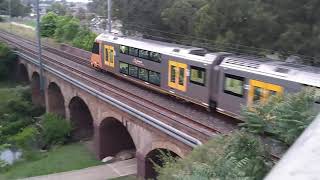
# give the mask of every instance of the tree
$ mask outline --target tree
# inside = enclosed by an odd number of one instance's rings
[[[205,0],[175,0],[171,6],[163,10],[161,14],[161,19],[165,25],[167,25],[170,29],[170,31],[174,33],[187,34],[191,35],[194,34],[194,31],[195,15],[197,12],[206,2]]]
[[[245,53],[264,55],[279,51],[284,58],[292,54],[303,54],[304,62],[313,65],[320,64],[320,60],[304,56],[311,56],[320,57],[320,24],[318,20],[320,17],[320,2],[315,0],[303,0],[299,1],[289,0],[276,1],[272,0],[231,0],[227,1],[221,0],[166,0],[162,1],[154,0],[119,0],[114,2],[113,13],[115,18],[123,21],[123,33],[138,32],[150,36],[159,36],[170,39],[180,41],[182,40],[189,44],[193,44],[197,42],[196,46],[203,46],[212,50],[227,51],[231,52],[235,51]],[[100,15],[106,16],[106,1],[100,0],[95,0],[87,6],[92,10]],[[177,34],[181,35],[172,35],[172,33]]]
[[[214,138],[204,145],[196,148],[186,157],[184,159],[178,160],[166,156],[162,157],[165,160],[164,167],[155,167],[159,173],[159,177],[156,179],[163,180],[171,179],[180,180],[196,180],[200,179],[204,180],[217,179],[251,179],[249,180],[262,179],[272,166],[271,159],[260,140],[254,136],[243,132],[235,132],[229,135],[222,135]]]
[[[49,12],[53,12],[58,15],[62,16],[66,15],[67,11],[67,9],[63,4],[56,2],[55,2],[46,10]]]
[[[61,42],[66,41],[72,41],[75,37],[78,31],[80,26],[79,21],[75,19],[70,16],[59,16],[58,20],[57,21],[57,27],[54,36],[54,38]]]
[[[41,36],[46,37],[53,37],[54,34],[57,27],[58,16],[53,12],[49,12],[41,18],[40,26],[41,30]]]
[[[85,28],[81,28],[74,39],[73,38],[72,44],[73,46],[89,51],[91,51],[92,47],[92,45],[94,41],[97,36],[97,35],[89,30],[90,29]]]
[[[283,97],[279,96],[273,97],[265,104],[258,103],[251,107],[245,107],[242,114],[245,120],[243,126],[249,131],[256,134],[265,135],[266,133],[270,134],[275,138],[281,141],[289,146],[296,140],[308,125],[312,122],[316,115],[319,110],[315,110],[313,107],[317,97],[314,90],[305,90],[298,93],[287,95]]]
[[[105,0],[93,0],[92,2],[88,3],[87,7],[88,7],[89,12],[92,12],[98,14],[100,16],[105,16],[106,18],[107,14],[107,1]]]
[[[14,17],[22,16],[23,17],[27,15],[31,12],[31,6],[26,6],[22,4],[20,0],[0,0],[0,13],[3,14],[9,14],[8,8],[9,6],[9,1],[11,4],[11,16]]]

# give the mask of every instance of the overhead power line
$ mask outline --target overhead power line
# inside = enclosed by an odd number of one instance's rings
[[[124,27],[131,27],[136,28],[135,32],[137,29],[148,30],[158,32],[164,34],[175,36],[183,37],[189,39],[197,40],[197,42],[187,42],[189,44],[198,44],[205,45],[205,47],[210,47],[212,49],[220,50],[222,51],[226,51],[239,54],[243,54],[247,53],[252,55],[258,55],[264,53],[262,52],[272,53],[270,54],[275,53],[291,55],[297,56],[303,58],[304,60],[311,61],[317,60],[317,58],[315,57],[303,55],[288,51],[285,51],[285,52],[268,49],[259,48],[247,46],[239,44],[225,43],[217,43],[213,41],[208,39],[200,38],[193,36],[170,32],[153,28],[148,27],[142,24],[136,23],[124,23],[127,25]],[[165,40],[168,40],[173,42],[185,44],[186,42],[183,42],[176,39],[168,39],[168,37],[162,37],[149,34],[146,35],[152,37],[157,38],[161,38]],[[240,51],[244,51],[246,53],[238,52]],[[131,29],[125,29],[128,30],[133,30]],[[203,42],[198,42],[201,41]]]

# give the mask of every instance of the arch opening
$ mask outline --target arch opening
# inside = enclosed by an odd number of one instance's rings
[[[32,95],[32,100],[33,104],[43,107],[45,107],[45,100],[44,95],[41,91],[40,86],[40,75],[36,72],[35,71],[32,75],[31,87]]]
[[[24,64],[19,64],[18,66],[17,77],[17,81],[20,83],[26,84],[29,83],[29,77],[28,73],[27,68]]]
[[[65,101],[59,86],[55,83],[53,82],[49,84],[48,89],[48,111],[52,113],[54,113],[61,116],[65,118],[66,117],[65,108]]]
[[[69,104],[70,118],[71,122],[73,126],[72,137],[75,140],[90,140],[93,136],[93,119],[90,111],[87,105],[80,97],[76,96],[77,97],[72,98]]]
[[[127,129],[121,122],[114,118],[109,117],[103,120],[100,125],[99,132],[99,141],[100,145],[99,156],[101,159],[108,156],[115,156],[121,152],[128,152],[132,154],[134,156],[136,152],[136,148],[133,140],[130,134]]]
[[[162,158],[162,153],[169,155],[175,158],[179,158],[181,157],[172,151],[166,149],[158,148],[160,149],[155,149],[151,151],[146,155],[145,160],[145,178],[148,179],[155,179],[158,175],[157,170],[156,172],[154,163],[161,167],[162,167],[164,162]]]

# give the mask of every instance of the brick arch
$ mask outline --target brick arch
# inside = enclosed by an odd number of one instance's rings
[[[143,175],[145,179],[155,179],[158,174],[155,170],[154,167],[154,163],[159,164],[157,165],[162,166],[163,162],[160,157],[161,153],[162,152],[163,152],[177,158],[182,158],[185,156],[178,146],[174,144],[167,141],[158,141],[154,142],[144,150],[144,158],[142,162],[142,169]]]
[[[72,135],[75,140],[88,139],[92,139],[94,130],[93,125],[94,121],[93,117],[87,102],[82,98],[79,96],[75,96],[69,101],[68,105],[69,111],[69,117],[74,129],[73,130]]]
[[[143,155],[145,156],[150,152],[156,149],[166,149],[171,151],[178,155],[180,157],[185,157],[185,155],[183,151],[181,150],[179,146],[175,144],[168,141],[164,141],[160,140],[161,141],[157,141],[151,142],[151,144],[145,146],[145,148],[143,150]]]
[[[45,107],[45,99],[44,94],[45,93],[41,92],[40,85],[40,76],[38,72],[36,71],[34,71],[31,76],[31,86],[32,100],[33,104],[38,105],[44,107]]]
[[[54,113],[59,115],[65,118],[66,117],[65,104],[65,99],[60,87],[57,83],[53,82],[50,82],[47,88],[48,98],[48,112]]]
[[[113,117],[107,117],[102,120],[99,125],[98,130],[98,145],[98,150],[98,154],[99,158],[103,158],[109,156],[113,156],[122,151],[136,151],[136,145],[132,137],[133,137],[128,129],[123,125],[121,121]]]
[[[27,65],[26,65],[23,63],[18,63],[17,74],[17,81],[20,82],[25,83],[29,83],[30,81],[28,70]]]

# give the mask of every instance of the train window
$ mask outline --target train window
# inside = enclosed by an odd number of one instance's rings
[[[243,91],[244,83],[244,79],[245,78],[232,75],[226,74],[225,77],[224,87],[224,91],[225,93],[240,97],[243,97],[244,89]]]
[[[110,63],[113,64],[114,62],[114,53],[112,49],[110,49],[109,52]]]
[[[261,101],[263,98],[263,89],[259,87],[254,87],[254,95],[253,100],[255,103]]]
[[[137,66],[129,65],[129,75],[133,77],[138,77],[138,67]]]
[[[191,65],[190,76],[190,82],[203,86],[205,86],[205,82],[206,70],[203,68],[192,66]]]
[[[184,81],[185,75],[184,76],[185,72],[185,69],[180,67],[179,68],[179,85],[184,85]]]
[[[144,81],[148,81],[148,70],[147,70],[143,68],[139,68],[139,79],[143,80]]]
[[[176,81],[176,67],[172,65],[171,66],[171,74],[170,81],[173,83],[177,82]]]
[[[140,48],[139,53],[139,57],[145,59],[149,59],[149,51],[145,50],[141,50]]]
[[[156,85],[160,86],[160,73],[155,72],[153,71],[149,71],[149,82]]]
[[[316,88],[315,92],[316,91],[315,93],[316,97],[316,102],[314,103],[320,104],[320,88]]]
[[[126,63],[120,62],[120,73],[127,74],[128,76],[129,69],[129,65]]]
[[[157,62],[161,62],[161,54],[159,53],[154,52],[150,52],[150,60]]]
[[[95,42],[93,43],[92,52],[94,54],[98,54],[99,56],[99,43]]]
[[[125,54],[129,54],[129,47],[128,46],[120,45],[120,53]]]
[[[138,57],[139,53],[139,49],[133,48],[134,47],[129,47],[129,55],[133,56]]]

